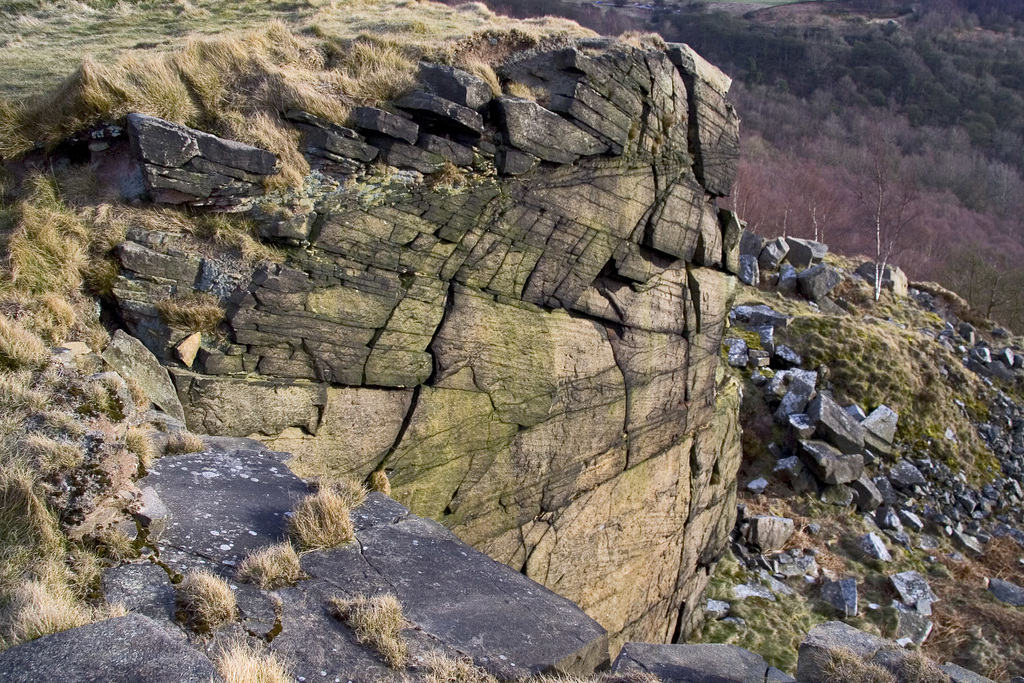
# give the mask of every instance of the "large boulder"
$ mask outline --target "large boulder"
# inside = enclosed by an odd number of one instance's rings
[[[809,403],[806,413],[816,425],[816,435],[834,445],[842,452],[849,455],[861,453],[864,446],[864,427],[857,420],[844,410],[826,393],[821,393]]]
[[[821,302],[830,294],[832,290],[842,282],[843,276],[835,269],[822,263],[806,269],[797,276],[797,284],[800,292],[809,300],[813,302]]]
[[[212,662],[187,642],[181,635],[140,614],[129,615],[103,621],[42,637],[0,653],[0,679],[10,683],[36,683],[47,680],[59,680],[63,683],[93,683],[97,681],[112,683],[208,683],[221,680]]]
[[[476,110],[480,110],[492,100],[493,94],[491,87],[483,80],[465,71],[447,65],[421,62],[419,66],[418,79],[429,92],[465,107]]]
[[[878,652],[892,647],[892,643],[886,639],[863,632],[842,622],[832,621],[815,626],[800,644],[796,676],[799,681],[818,681],[829,680],[829,663],[832,654],[839,650],[847,650],[860,657],[869,660]]]
[[[626,643],[612,666],[612,674],[649,673],[664,683],[760,683],[771,682],[784,683],[795,680],[771,666],[761,656],[734,645],[718,644],[662,645],[643,643]]]
[[[785,238],[789,248],[785,259],[796,268],[801,270],[820,263],[824,258],[828,251],[827,245],[815,241],[790,237]]]
[[[881,270],[882,288],[892,291],[895,296],[906,297],[908,293],[909,283],[907,276],[898,266],[887,264],[883,268],[874,262],[868,262],[861,264],[854,272],[874,287],[877,275]]]
[[[782,549],[795,532],[795,527],[792,519],[776,516],[758,515],[747,520],[748,526],[745,533],[745,539],[749,545],[757,546],[763,554],[776,550]]]
[[[137,339],[121,330],[117,330],[102,353],[103,359],[123,377],[137,382],[147,397],[152,403],[172,417],[183,422],[185,418],[182,406],[168,372],[151,352]]]
[[[809,440],[800,442],[800,456],[815,475],[824,483],[834,485],[854,482],[862,476],[864,469],[864,463],[863,456],[859,454],[849,455],[844,454],[823,441]]]

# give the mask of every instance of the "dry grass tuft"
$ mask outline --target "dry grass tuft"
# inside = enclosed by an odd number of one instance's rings
[[[365,485],[351,478],[343,478],[321,477],[315,480],[314,484],[318,490],[329,490],[341,497],[350,510],[360,506],[364,503],[369,492]]]
[[[426,657],[426,665],[429,671],[423,679],[425,683],[498,683],[497,679],[485,670],[474,665],[472,659],[467,657],[459,658],[453,658],[433,651]]]
[[[352,626],[360,643],[369,643],[380,653],[391,668],[400,669],[404,667],[408,654],[408,643],[400,632],[406,622],[402,610],[402,605],[394,595],[386,594],[368,598],[361,596],[353,599],[333,598],[329,601],[332,613]]]
[[[175,431],[168,434],[164,447],[164,455],[170,455],[202,452],[205,448],[202,438],[192,433],[184,431]]]
[[[887,670],[876,664],[866,661],[848,649],[841,648],[829,652],[828,659],[824,667],[824,677],[820,683],[897,683],[896,678]]]
[[[156,302],[157,311],[164,322],[176,328],[190,332],[198,332],[206,334],[215,334],[220,323],[225,319],[225,311],[216,296],[203,292],[193,292],[185,295]]]
[[[34,465],[44,474],[53,474],[69,470],[84,462],[84,453],[80,444],[73,442],[56,440],[38,432],[29,432],[22,439],[22,447],[25,454]]]
[[[299,542],[302,548],[311,550],[332,548],[354,541],[354,529],[350,516],[350,508],[343,497],[329,489],[323,489],[306,497],[297,503],[289,520],[289,529]]]
[[[143,468],[147,469],[151,466],[153,461],[157,456],[157,449],[153,439],[154,435],[152,431],[148,429],[140,427],[129,427],[127,431],[124,439],[127,450],[135,454]]]
[[[950,677],[933,661],[917,652],[911,651],[905,651],[899,662],[898,669],[895,673],[900,683],[950,683]]]
[[[285,665],[276,658],[274,654],[268,651],[258,651],[241,643],[237,643],[223,650],[214,662],[225,683],[291,683],[294,679]]]
[[[127,560],[138,555],[133,541],[125,534],[121,531],[115,528],[105,528],[95,533],[95,538],[101,549],[103,556],[119,561]]]
[[[145,410],[149,408],[151,403],[150,399],[144,388],[140,382],[133,378],[129,377],[125,381],[134,403],[137,410]]]
[[[231,589],[225,581],[206,570],[197,570],[187,573],[178,587],[178,602],[190,626],[200,632],[208,632],[235,619],[237,608],[235,596]]]
[[[56,581],[31,580],[26,582],[14,592],[12,603],[7,607],[11,615],[6,639],[13,643],[25,642],[42,636],[66,630],[87,624],[94,620],[95,615],[90,609],[78,601],[70,589]]]
[[[391,487],[389,479],[385,471],[381,470],[376,470],[370,474],[370,487],[372,491],[377,491],[389,496],[391,493]]]
[[[290,543],[286,542],[265,547],[253,552],[242,561],[237,571],[237,576],[239,580],[250,582],[265,590],[272,590],[297,583],[304,576],[298,556]]]
[[[8,370],[31,369],[39,368],[49,358],[49,350],[41,338],[27,329],[19,323],[0,313],[0,368]]]

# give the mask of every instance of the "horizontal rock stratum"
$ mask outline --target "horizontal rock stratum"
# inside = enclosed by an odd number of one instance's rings
[[[462,539],[582,606],[609,631],[613,653],[627,640],[670,642],[684,637],[701,618],[700,597],[735,519],[735,476],[740,457],[736,386],[716,383],[720,343],[733,280],[723,269],[737,254],[725,254],[717,198],[729,192],[738,157],[738,118],[725,96],[729,80],[685,46],[644,48],[590,38],[557,50],[516,53],[495,68],[502,79],[529,86],[537,101],[489,94],[486,84],[463,71],[424,65],[419,90],[381,108],[357,108],[347,128],[303,112],[289,112],[314,170],[301,190],[261,195],[260,177],[274,170],[262,150],[212,142],[207,135],[133,114],[127,127],[152,200],[248,210],[264,239],[280,247],[281,259],[252,269],[226,255],[200,251],[181,233],[133,230],[118,250],[123,270],[114,291],[121,320],[170,368],[189,429],[214,435],[252,436],[295,457],[288,463],[300,476],[389,474],[395,498],[416,513],[441,522]],[[165,301],[189,302],[196,290],[216,298],[227,311],[217,334],[207,334],[188,368],[174,349],[197,330],[166,312]]]

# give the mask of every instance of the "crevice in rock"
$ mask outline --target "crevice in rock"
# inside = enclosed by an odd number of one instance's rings
[[[422,385],[417,385],[413,390],[408,409],[404,416],[394,441],[385,455],[378,464],[376,469],[384,470],[390,459],[402,443],[405,435],[411,424],[413,416],[417,408]]]

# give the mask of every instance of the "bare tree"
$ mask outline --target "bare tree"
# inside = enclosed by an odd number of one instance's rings
[[[901,174],[901,155],[892,131],[880,127],[870,132],[860,164],[859,172],[851,181],[849,189],[863,212],[862,217],[867,226],[873,232],[875,265],[874,299],[880,299],[884,271],[891,258],[917,219],[916,201],[918,192],[915,186]]]

